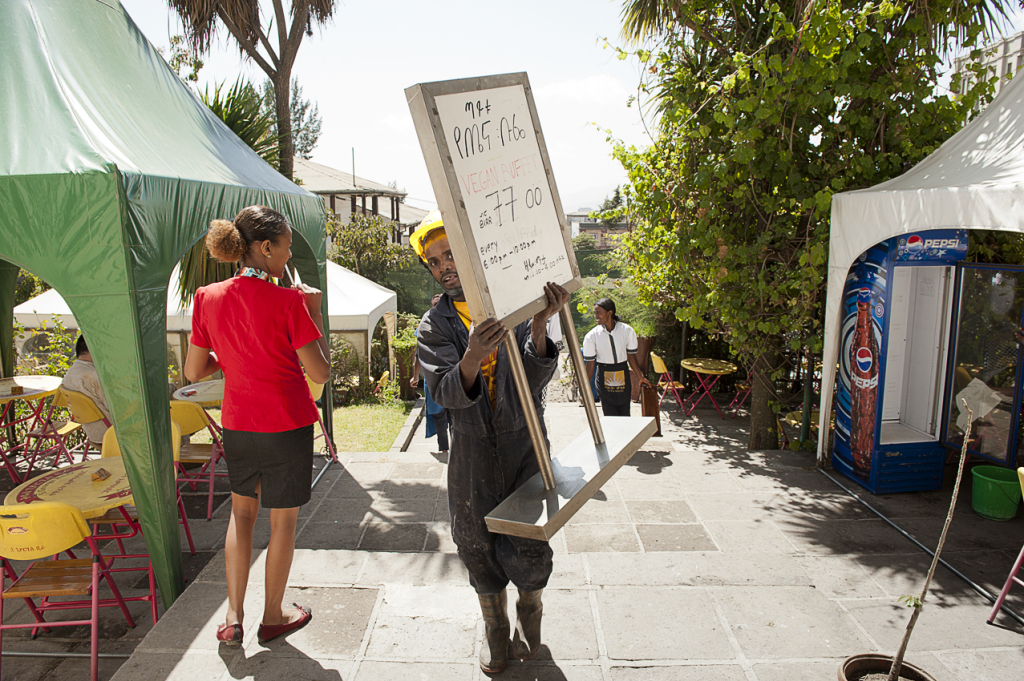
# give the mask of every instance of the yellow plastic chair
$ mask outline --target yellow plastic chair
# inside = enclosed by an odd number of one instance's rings
[[[132,628],[135,624],[86,521],[78,508],[61,502],[42,502],[23,505],[0,506],[0,622],[2,622],[4,602],[9,599],[23,598],[35,620],[29,624],[0,624],[0,649],[2,649],[2,631],[12,629],[32,629],[33,639],[41,628],[47,632],[53,627],[89,625],[90,629],[90,679],[96,681],[98,674],[98,611],[100,607],[119,606]],[[50,610],[80,609],[90,609],[90,619],[47,622],[43,614]],[[92,554],[90,559],[48,559],[71,549],[84,540],[88,544]],[[34,560],[19,578],[11,564],[11,560]],[[99,595],[100,578],[105,580],[114,597],[101,599]],[[49,601],[52,596],[86,595],[89,599]],[[37,605],[34,599],[42,599]]]
[[[176,464],[179,482],[188,482],[194,492],[197,484],[204,483],[208,484],[208,499],[207,520],[212,519],[214,490],[216,477],[227,477],[227,472],[216,473],[216,464],[223,459],[223,443],[217,430],[203,408],[197,404],[187,401],[171,400],[170,405],[171,420],[179,426],[182,435],[189,436],[205,429],[211,435],[212,445],[188,443],[182,444],[179,458]],[[198,473],[192,474],[186,470],[185,465],[201,465]]]
[[[987,620],[987,624],[992,624],[1002,606],[1005,599],[1011,587],[1015,583],[1020,586],[1024,586],[1024,581],[1018,575],[1024,565],[1024,546],[1021,551],[1012,567],[1010,572]],[[1019,481],[1022,491],[1024,495],[1024,467],[1019,467],[1017,471]]]
[[[656,353],[651,352],[650,357],[654,370],[660,377],[658,387],[664,389],[659,397],[659,409],[665,396],[671,391],[682,409],[683,401],[678,391],[685,388],[684,384],[673,380],[665,363]]]
[[[80,424],[89,423],[99,420],[108,428],[112,425],[92,399],[83,393],[62,388],[58,389],[58,393],[66,403],[75,421]],[[96,442],[90,442],[86,437],[86,453],[90,445],[96,446],[101,444]]]
[[[111,427],[104,434],[102,446],[101,457],[121,457],[121,452],[117,438],[115,428]],[[176,489],[177,505],[179,513],[179,524],[183,525],[191,555],[196,554],[188,520],[181,495],[180,489]],[[181,431],[177,424],[172,421],[171,426],[172,436],[171,434],[174,461],[177,465],[180,452]],[[118,517],[124,515],[117,511],[118,515],[113,511],[93,521],[96,524],[119,524],[126,521],[119,521]],[[125,509],[129,519],[133,521],[136,531],[141,531],[141,527],[138,523],[138,518],[135,508]],[[121,557],[125,557],[122,546],[122,553]]]
[[[321,431],[321,435],[314,438],[314,442],[321,437],[325,439],[327,448],[332,458],[333,462],[337,463],[338,459],[336,453],[333,442],[327,435],[321,411],[318,407],[317,412],[318,421]],[[320,400],[323,394],[324,388],[324,384],[317,383],[306,375],[307,384],[314,402]]]

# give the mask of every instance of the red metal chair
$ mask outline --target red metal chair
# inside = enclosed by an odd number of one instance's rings
[[[41,628],[48,633],[53,627],[90,625],[90,672],[92,681],[96,681],[98,672],[98,611],[100,607],[119,607],[131,628],[135,623],[113,578],[108,564],[99,550],[90,528],[79,508],[56,501],[0,507],[0,623],[3,616],[3,603],[9,599],[23,598],[34,618],[33,622],[25,624],[0,624],[0,648],[2,648],[2,631],[12,629],[32,629],[33,638]],[[90,608],[90,619],[49,622],[43,618],[46,611]],[[46,559],[71,549],[84,540],[91,550],[91,559]],[[11,560],[34,560],[19,577],[11,564]],[[105,579],[113,598],[99,598],[100,579]],[[87,595],[88,599],[50,601],[53,596]],[[151,575],[151,595],[156,598]]]
[[[651,352],[650,357],[654,370],[659,376],[658,387],[663,389],[659,397],[658,405],[660,406],[665,396],[671,391],[681,409],[684,403],[679,391],[685,388],[685,385],[672,379],[667,367],[661,358],[655,353]]]
[[[1018,575],[1024,565],[1024,546],[1021,551],[1012,567],[1001,591],[987,620],[987,624],[992,624],[1000,609],[1011,587],[1015,583],[1024,587],[1024,581]],[[1024,467],[1019,467],[1017,471],[1022,491],[1024,491]]]
[[[188,443],[181,445],[179,457],[176,461],[176,468],[178,472],[178,482],[188,482],[193,491],[198,484],[208,484],[208,498],[207,521],[212,518],[215,481],[217,477],[227,477],[227,472],[216,472],[216,464],[224,459],[223,446],[218,429],[200,405],[191,402],[172,400],[170,404],[171,419],[180,429],[181,434],[188,436],[205,430],[210,434],[212,441],[210,445]],[[200,465],[199,471],[193,474],[186,469],[184,465]]]

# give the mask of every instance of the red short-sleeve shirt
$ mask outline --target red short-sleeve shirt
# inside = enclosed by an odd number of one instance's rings
[[[309,425],[317,421],[317,412],[298,358],[296,350],[320,338],[322,334],[311,318],[301,292],[252,277],[236,277],[198,289],[193,304],[191,343],[214,351],[225,376],[225,387],[222,414],[223,426],[228,429],[256,432],[281,432]]]

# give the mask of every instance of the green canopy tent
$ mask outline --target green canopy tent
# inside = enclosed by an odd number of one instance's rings
[[[60,291],[87,336],[123,450],[128,474],[165,605],[181,594],[183,583],[170,434],[165,332],[167,285],[174,264],[206,231],[211,218],[230,218],[245,205],[265,204],[285,214],[295,229],[292,258],[304,281],[317,287],[326,280],[323,201],[286,180],[238,139],[183,85],[116,0],[4,0],[0,5],[0,24],[6,28],[0,47],[0,113],[4,131],[0,137],[0,353],[3,375],[12,376],[12,315],[14,286],[19,266],[31,271]]]

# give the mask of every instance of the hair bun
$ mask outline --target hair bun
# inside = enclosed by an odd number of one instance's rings
[[[243,236],[231,220],[218,219],[211,221],[206,240],[206,246],[211,256],[220,262],[233,263],[239,261],[248,250],[248,246]]]

